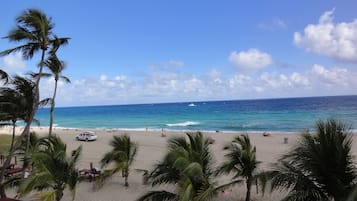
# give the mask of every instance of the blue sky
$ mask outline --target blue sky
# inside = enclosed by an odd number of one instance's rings
[[[58,106],[98,105],[215,100],[269,98],[357,94],[357,15],[355,11],[357,2],[353,0],[331,1],[333,0],[295,1],[278,0],[270,1],[229,1],[163,1],[156,0],[148,1],[75,1],[14,0],[2,2],[0,10],[0,36],[6,36],[15,25],[15,18],[27,8],[38,8],[46,13],[56,25],[54,31],[60,37],[71,37],[69,45],[62,48],[57,55],[68,64],[64,74],[71,78],[72,84],[60,83],[57,102]],[[0,67],[13,74],[22,74],[36,70],[39,55],[30,60],[22,60],[20,53],[0,58]],[[48,97],[52,94],[53,79],[41,81],[41,97]],[[4,50],[21,44],[10,43],[5,39],[0,39],[0,49]]]

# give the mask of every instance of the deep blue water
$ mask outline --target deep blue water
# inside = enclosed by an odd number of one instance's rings
[[[280,99],[250,100],[224,101],[202,102],[193,102],[194,106],[190,106],[191,103],[144,104],[136,105],[99,106],[55,108],[55,126],[61,127],[80,128],[130,129],[135,130],[156,129],[158,130],[162,128],[173,130],[232,131],[287,131],[297,132],[307,129],[313,130],[316,120],[320,119],[335,118],[343,121],[352,126],[352,128],[357,129],[357,96],[337,96],[331,97],[292,98]],[[47,126],[49,121],[49,108],[39,109],[36,118],[41,121],[41,126]]]

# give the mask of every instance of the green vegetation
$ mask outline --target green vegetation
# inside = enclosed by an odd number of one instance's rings
[[[101,176],[99,180],[99,184],[102,185],[105,180],[120,171],[122,172],[122,177],[124,177],[125,181],[125,186],[129,186],[128,180],[130,169],[130,167],[134,160],[137,152],[138,145],[131,141],[130,136],[126,135],[121,135],[123,136],[113,136],[113,138],[110,142],[110,146],[112,147],[112,150],[106,153],[102,159],[101,162],[103,168],[111,163],[114,163],[114,166],[110,169],[104,172]]]
[[[0,155],[7,155],[11,144],[12,138],[12,136],[10,135],[4,134],[0,134]]]
[[[149,182],[154,186],[158,186],[162,184],[174,184],[176,188],[175,191],[170,192],[165,190],[155,191],[151,191],[139,198],[138,201],[153,201],[157,200],[168,201],[176,201],[180,200],[185,201],[195,200],[200,201],[209,200],[217,194],[219,188],[217,188],[212,180],[213,176],[213,161],[209,147],[210,141],[208,138],[204,137],[202,133],[199,132],[195,133],[187,133],[188,141],[186,140],[185,136],[175,137],[169,139],[168,146],[168,151],[163,160],[158,163],[150,173],[149,178]]]
[[[53,96],[51,101],[50,116],[50,120],[49,135],[53,134],[52,133],[52,129],[54,120],[54,112],[56,95],[57,91],[58,81],[60,79],[68,83],[70,83],[70,79],[67,77],[62,75],[62,71],[64,70],[66,66],[64,62],[64,61],[59,60],[56,54],[56,51],[52,51],[50,57],[45,61],[45,65],[47,68],[51,73],[45,73],[42,75],[47,76],[53,76],[55,81]],[[56,50],[58,49],[57,47]]]
[[[10,150],[6,159],[5,164],[1,170],[0,175],[0,198],[7,197],[3,186],[4,186],[5,167],[9,165],[11,159],[15,153],[15,150],[21,145],[23,138],[27,138],[27,144],[29,144],[30,138],[30,128],[32,121],[33,123],[34,116],[41,104],[39,100],[40,96],[40,90],[39,88],[45,62],[46,56],[55,54],[60,46],[68,43],[69,38],[58,38],[53,31],[54,25],[46,14],[39,10],[35,9],[28,9],[16,18],[16,25],[5,38],[12,42],[23,43],[18,46],[0,52],[0,56],[5,56],[17,52],[21,52],[23,57],[26,59],[32,59],[36,52],[41,52],[41,58],[39,64],[39,68],[38,73],[32,73],[33,77],[29,78],[22,78],[32,84],[31,95],[27,94],[24,97],[33,99],[25,104],[30,106],[30,111],[26,114],[25,127],[21,135],[19,136],[14,145]],[[0,70],[0,78],[7,83],[11,79],[6,72]],[[28,158],[29,145],[26,146],[25,159]],[[1,112],[1,116],[6,116],[7,112],[3,110]],[[15,87],[10,85],[9,89],[16,89],[16,83]],[[5,102],[9,102],[9,100],[3,100],[2,104]],[[15,76],[15,78],[19,76]]]
[[[79,173],[76,165],[81,154],[82,147],[79,147],[73,151],[70,156],[67,155],[66,150],[66,146],[60,138],[55,136],[48,136],[48,137],[40,139],[37,144],[37,148],[32,150],[30,161],[33,166],[33,170],[29,177],[23,180],[19,187],[20,196],[24,196],[34,190],[40,191],[38,197],[42,200],[53,200],[58,201],[62,199],[63,195],[63,191],[67,188],[72,192],[72,197],[74,201],[76,186],[79,180]]]
[[[246,195],[246,201],[250,201],[251,191],[251,187],[253,183],[257,178],[258,174],[256,173],[257,167],[260,162],[256,160],[256,147],[251,144],[249,136],[247,135],[236,136],[231,143],[224,147],[224,150],[227,150],[229,152],[225,155],[226,161],[218,168],[217,173],[220,174],[228,174],[232,173],[233,177],[232,181],[224,186],[229,186],[233,185],[240,184],[244,181],[246,182],[246,186],[247,190]]]
[[[289,190],[287,197],[283,200],[310,200],[319,201],[332,200],[337,201],[356,200],[356,195],[352,194],[356,187],[357,171],[351,152],[352,136],[349,128],[341,122],[334,120],[329,120],[325,122],[319,120],[316,125],[317,129],[317,135],[311,135],[307,132],[301,136],[298,144],[287,153],[282,156],[278,163],[273,166],[274,170],[265,173],[262,180],[264,188],[269,183],[272,190]]]
[[[250,201],[251,188],[254,180],[259,179],[263,192],[269,187],[271,191],[282,190],[288,192],[283,201],[342,201],[357,200],[357,170],[351,152],[352,138],[350,128],[341,122],[332,119],[325,121],[317,121],[316,126],[317,134],[303,133],[298,144],[282,156],[277,163],[272,166],[272,170],[260,173],[256,173],[259,162],[256,158],[256,148],[251,143],[248,135],[242,135],[237,137],[228,145],[224,147],[226,153],[224,162],[215,169],[210,149],[211,140],[199,132],[195,133],[188,133],[184,136],[170,138],[167,145],[168,150],[163,159],[150,171],[143,170],[145,178],[154,188],[164,184],[171,184],[175,189],[171,191],[163,190],[151,191],[140,197],[137,201],[203,201],[210,200],[218,194],[221,190],[237,184],[246,183],[246,201]],[[58,38],[53,31],[54,25],[46,14],[39,10],[29,8],[16,19],[16,26],[5,38],[13,42],[22,42],[19,46],[0,52],[0,57],[16,52],[21,52],[25,59],[31,59],[35,53],[40,52],[41,56],[38,73],[32,73],[30,78],[18,76],[10,77],[7,73],[0,69],[0,79],[5,83],[0,89],[0,124],[13,125],[13,135],[0,135],[0,154],[8,156],[0,172],[0,198],[6,197],[5,185],[10,183],[4,179],[6,169],[15,153],[24,155],[24,167],[32,167],[32,172],[28,178],[20,178],[19,192],[22,197],[32,191],[39,191],[39,199],[44,200],[58,201],[62,199],[65,189],[71,191],[74,199],[76,186],[79,181],[79,173],[76,167],[82,148],[78,147],[71,155],[67,155],[66,145],[59,137],[51,136],[57,87],[57,82],[60,78],[69,82],[68,78],[62,75],[62,71],[65,67],[64,62],[57,58],[56,53],[60,46],[68,43],[69,38]],[[138,145],[132,142],[129,135],[113,136],[110,145],[112,149],[104,155],[101,161],[102,167],[113,167],[103,172],[99,179],[101,186],[109,177],[121,171],[125,186],[129,186],[128,180],[131,166],[136,157]],[[34,116],[39,107],[50,102],[51,104],[50,129],[48,137],[39,138],[35,135],[30,134],[30,127],[34,120]],[[41,77],[51,75],[43,72],[45,66],[50,71],[55,80],[54,92],[52,97],[39,102],[39,86]],[[213,179],[220,174],[229,174],[233,176],[231,182],[218,187]],[[23,121],[26,125],[21,135],[14,137],[14,129],[17,121]]]

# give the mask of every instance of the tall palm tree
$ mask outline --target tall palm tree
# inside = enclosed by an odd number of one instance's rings
[[[12,121],[13,127],[13,135],[14,133],[17,120],[22,120],[26,123],[32,123],[33,119],[31,119],[31,116],[33,108],[33,104],[35,100],[35,93],[34,91],[35,87],[35,83],[30,79],[19,76],[15,76],[9,84],[9,87],[2,87],[0,90],[0,108],[5,117],[7,116],[8,120]],[[11,145],[10,150],[14,147]],[[29,135],[27,135],[27,139],[29,139]]]
[[[275,165],[274,170],[264,173],[265,178],[262,181],[265,187],[269,182],[272,190],[283,189],[289,192],[287,196],[282,200],[306,200],[327,201],[325,200],[343,201],[347,200],[348,196],[354,189],[356,185],[357,174],[351,151],[352,138],[350,128],[341,122],[331,119],[325,122],[320,120],[316,124],[316,135],[311,135],[306,133],[301,136],[297,145],[286,154],[282,156],[278,163]],[[354,196],[353,200],[357,199]]]
[[[10,150],[13,149],[14,140],[15,138],[15,134],[16,124],[18,120],[23,120],[25,115],[25,112],[23,107],[23,103],[25,103],[22,96],[16,90],[9,88],[1,88],[0,91],[0,121],[12,126],[12,139],[11,143]],[[7,122],[11,122],[12,123],[7,123]]]
[[[47,50],[51,49],[54,43],[58,44],[66,44],[70,38],[58,38],[53,34],[52,30],[54,26],[50,19],[42,11],[34,9],[28,9],[19,16],[16,20],[17,26],[5,37],[11,41],[18,42],[24,42],[25,44],[0,52],[0,56],[7,55],[14,52],[20,51],[25,59],[31,59],[36,52],[41,51],[41,58],[39,68],[39,75],[35,82],[35,100],[32,106],[33,107],[29,122],[31,122],[38,108],[39,98],[39,85],[44,63],[45,55]],[[4,177],[5,171],[5,167],[9,165],[11,159],[14,154],[14,148],[9,153],[4,165],[1,171],[0,176],[0,197],[6,197],[5,191],[1,187]],[[29,133],[31,123],[27,123],[22,134],[19,137],[14,147],[15,148],[20,145],[23,137]]]
[[[49,76],[53,75],[55,82],[54,90],[52,99],[51,103],[50,114],[50,120],[49,135],[53,134],[52,133],[52,130],[54,118],[54,114],[55,102],[57,90],[58,80],[61,79],[68,83],[70,83],[70,79],[67,77],[62,75],[62,71],[64,70],[66,66],[64,62],[59,60],[56,55],[57,54],[52,54],[49,59],[48,58],[45,62],[45,66],[51,71],[51,74],[47,74],[44,73],[45,76]]]
[[[246,193],[246,201],[250,201],[251,189],[254,180],[256,179],[257,175],[256,171],[257,167],[260,162],[256,160],[256,147],[251,144],[249,136],[247,134],[235,137],[232,142],[228,145],[223,148],[229,152],[225,156],[226,160],[218,169],[218,175],[223,173],[228,174],[233,173],[233,181],[225,185],[232,185],[239,184],[243,181],[239,178],[244,178],[246,183],[247,192]]]
[[[156,165],[154,169],[150,173],[149,180],[153,186],[164,184],[174,184],[177,189],[173,192],[164,190],[158,191],[151,191],[139,198],[138,201],[158,201],[162,200],[169,201],[201,201],[208,200],[215,196],[218,190],[212,181],[213,174],[212,167],[212,157],[209,148],[210,140],[202,135],[199,131],[198,133],[187,133],[188,142],[184,136],[169,138],[168,150],[169,149],[163,160]]]
[[[29,177],[22,181],[19,187],[20,196],[24,196],[34,190],[41,191],[38,196],[42,200],[58,201],[62,199],[64,190],[68,187],[72,194],[73,201],[75,197],[75,189],[79,179],[79,174],[76,165],[80,156],[82,148],[80,147],[74,150],[69,157],[66,152],[67,150],[66,144],[58,137],[54,136],[49,136],[40,140],[39,140],[37,149],[34,149],[30,160],[33,165],[33,169]]]
[[[130,167],[135,158],[137,151],[138,145],[135,143],[131,141],[130,136],[126,135],[121,135],[123,136],[114,136],[112,140],[110,142],[110,146],[112,146],[112,150],[106,153],[102,159],[101,161],[102,167],[106,166],[113,162],[114,164],[113,168],[103,173],[98,181],[102,184],[108,178],[120,171],[122,172],[122,175],[125,179],[125,186],[129,186],[128,180],[130,169]]]

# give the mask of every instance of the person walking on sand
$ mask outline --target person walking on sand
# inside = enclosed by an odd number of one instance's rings
[[[164,132],[164,128],[161,129],[162,133],[161,131],[161,137],[166,137],[166,134]]]

